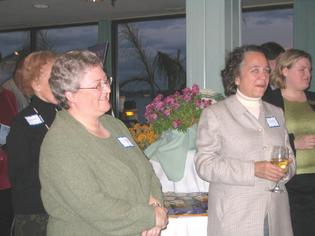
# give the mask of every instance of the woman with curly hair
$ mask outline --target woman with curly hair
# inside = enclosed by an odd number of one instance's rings
[[[287,192],[275,193],[269,191],[279,180],[281,185],[294,175],[295,165],[291,150],[290,155],[290,164],[287,170],[287,176],[282,169],[270,162],[273,145],[284,146],[290,149],[289,139],[281,109],[262,101],[262,97],[268,85],[270,70],[268,62],[260,47],[251,45],[237,48],[227,58],[226,65],[221,74],[227,98],[203,110],[198,126],[196,165],[197,171],[202,178],[210,183],[209,188],[208,235],[227,236],[240,236],[247,235],[264,236],[292,236],[288,198]]]

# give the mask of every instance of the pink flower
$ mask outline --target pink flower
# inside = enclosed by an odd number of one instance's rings
[[[177,91],[173,94],[165,97],[161,94],[155,97],[151,103],[146,106],[145,117],[148,122],[151,123],[156,133],[160,134],[165,131],[169,129],[177,129],[180,131],[185,132],[192,125],[197,122],[200,115],[200,111],[205,108],[211,105],[211,100],[207,99],[202,99],[198,85],[194,84],[191,89],[187,87],[180,92]]]
[[[184,94],[183,96],[183,100],[187,102],[188,102],[193,99],[192,98],[191,94]]]
[[[153,100],[153,102],[158,102],[162,100],[163,96],[162,94],[158,94]]]
[[[199,86],[195,84],[192,86],[192,93],[195,95],[199,94]]]
[[[181,121],[179,120],[173,120],[172,125],[172,127],[176,129],[177,128],[181,125]]]
[[[196,107],[201,108],[202,106],[202,101],[199,99],[195,101],[195,103]]]
[[[167,104],[172,105],[175,101],[175,99],[171,96],[169,96],[164,99],[165,104]]]
[[[183,89],[182,92],[183,95],[186,96],[191,94],[191,89],[187,87]]]
[[[179,108],[180,106],[180,104],[176,102],[172,104],[172,108],[175,110]]]
[[[204,99],[202,100],[203,104],[203,108],[206,108],[211,105],[211,100],[209,99]]]
[[[164,103],[161,101],[157,101],[159,102],[154,103],[156,111],[157,110],[158,111],[162,111],[164,107]]]
[[[156,121],[158,117],[156,113],[152,113],[154,114],[150,114],[147,119],[148,119],[149,124],[150,123]]]
[[[163,111],[163,114],[166,116],[170,116],[171,112],[171,109],[167,109]]]

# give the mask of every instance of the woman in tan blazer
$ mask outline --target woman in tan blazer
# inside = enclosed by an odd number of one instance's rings
[[[288,139],[288,135],[284,120],[283,112],[278,108],[261,100],[269,81],[270,67],[260,47],[249,45],[237,48],[228,55],[225,68],[221,73],[227,97],[226,99],[204,110],[201,116],[198,127],[196,165],[200,177],[209,182],[208,235],[223,236],[261,236],[265,235],[274,236],[292,236],[288,199],[287,192],[275,193],[269,191],[282,177],[281,186],[294,175],[295,165],[293,154],[290,154],[290,163],[287,176],[282,169],[270,163],[272,145],[286,145],[292,153]]]

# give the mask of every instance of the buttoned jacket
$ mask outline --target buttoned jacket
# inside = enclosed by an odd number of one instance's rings
[[[273,193],[269,191],[276,183],[255,176],[255,161],[270,161],[272,145],[285,145],[292,151],[289,143],[287,131],[282,110],[270,104],[262,102],[258,119],[253,116],[238,100],[234,94],[224,100],[211,106],[203,111],[198,126],[196,164],[197,171],[201,178],[209,182],[208,219],[208,235],[223,236],[263,236],[264,220],[268,216],[269,230],[269,236],[293,236],[291,225],[289,206],[287,193]],[[288,171],[288,175],[283,182],[288,181],[295,173],[295,161],[293,160]],[[276,120],[276,125],[271,123],[269,119]]]

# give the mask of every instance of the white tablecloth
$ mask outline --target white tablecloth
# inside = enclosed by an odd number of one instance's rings
[[[159,179],[162,186],[162,191],[165,192],[186,192],[184,193],[193,192],[208,192],[208,189],[209,183],[201,179],[196,172],[195,168],[195,164],[194,160],[195,150],[189,150],[187,154],[185,167],[184,174],[183,178],[179,181],[177,182],[169,181],[163,170],[160,165],[158,161],[150,160],[156,174]]]
[[[207,216],[184,216],[186,217],[170,218],[169,219],[169,223],[166,229],[162,231],[161,236],[207,236]]]
[[[163,192],[181,192],[185,193],[192,192],[208,192],[209,183],[201,179],[196,172],[194,158],[195,154],[195,150],[190,150],[187,154],[185,166],[184,175],[182,179],[177,182],[169,181],[162,168],[158,161],[150,160],[155,172],[161,183]],[[161,236],[207,236],[207,216],[183,216],[181,217],[173,218],[169,218],[169,223],[166,229],[162,231]]]

